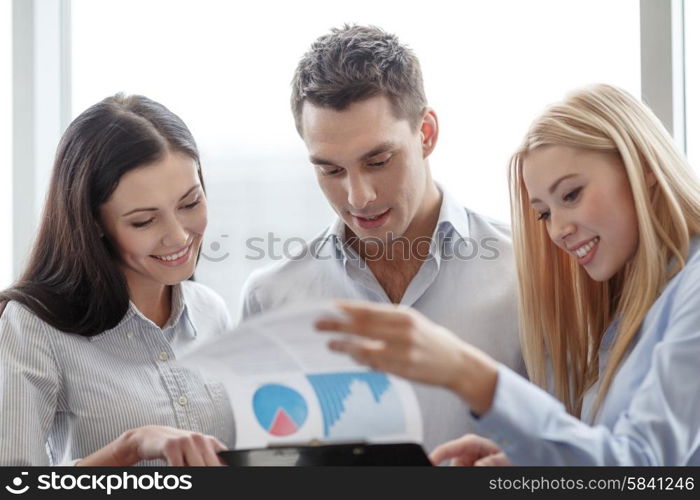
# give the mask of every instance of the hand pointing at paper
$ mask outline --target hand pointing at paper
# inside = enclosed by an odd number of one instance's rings
[[[358,301],[344,301],[335,303],[344,314],[345,318],[326,318],[316,322],[316,328],[323,331],[347,333],[353,337],[331,340],[328,345],[332,350],[349,354],[359,363],[418,382],[442,386],[453,391],[463,398],[475,414],[482,414],[490,409],[493,399],[498,375],[496,362],[479,350],[460,340],[448,330],[435,324],[413,309],[389,305],[369,303]]]

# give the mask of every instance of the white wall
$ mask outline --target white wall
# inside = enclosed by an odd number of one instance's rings
[[[161,0],[72,0],[72,87],[73,115],[116,91],[145,94],[165,104],[187,121],[202,150],[210,204],[210,225],[204,249],[215,257],[229,255],[223,262],[201,261],[198,278],[218,290],[235,310],[241,285],[252,270],[272,261],[268,258],[257,262],[247,258],[246,239],[252,237],[313,237],[333,216],[317,187],[304,147],[295,130],[289,107],[290,80],[298,60],[315,38],[346,22],[378,25],[398,35],[414,49],[422,62],[428,100],[437,111],[442,133],[431,163],[435,177],[468,207],[502,220],[509,218],[506,178],[507,160],[537,113],[575,87],[600,80],[617,84],[640,96],[639,0],[561,0],[424,1],[356,0],[342,3],[319,0],[236,2]]]
[[[685,22],[686,94],[686,113],[687,151],[689,161],[696,171],[700,173],[700,2],[696,0],[685,0]]]
[[[12,36],[12,27],[11,2],[7,0],[0,0],[0,7],[0,290],[6,287],[11,283],[12,277],[12,138],[12,102],[11,98],[12,82],[12,62],[11,58]]]

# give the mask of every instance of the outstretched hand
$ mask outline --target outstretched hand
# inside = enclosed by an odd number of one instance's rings
[[[148,426],[136,429],[136,434],[133,438],[136,448],[139,461],[144,460],[161,458],[165,459],[168,465],[175,466],[210,466],[223,465],[216,452],[228,449],[219,440],[211,436],[170,427]]]
[[[416,310],[398,306],[356,301],[340,301],[336,306],[344,313],[344,318],[327,318],[316,322],[316,328],[322,331],[346,333],[353,335],[345,338],[331,340],[328,345],[332,350],[348,354],[361,364],[367,365],[373,369],[388,372],[414,381],[446,387],[463,397],[475,413],[481,414],[490,408],[497,379],[497,365],[485,354],[456,337],[452,332],[430,321]]]
[[[125,466],[133,465],[142,460],[163,459],[171,466],[214,466],[223,465],[216,453],[228,448],[214,437],[195,432],[187,431],[171,427],[151,425],[137,428],[127,431],[114,441],[83,460],[78,465],[102,465]]]
[[[436,448],[430,455],[430,460],[434,465],[438,465],[446,460],[450,460],[450,465],[455,466],[510,466],[511,464],[504,452],[492,441],[480,436],[473,434],[468,434],[462,437],[444,444]]]
[[[374,369],[389,372],[416,381],[448,387],[462,360],[460,355],[465,345],[449,331],[433,323],[413,309],[380,304],[351,301],[343,301],[336,304],[345,314],[345,319],[324,319],[315,323],[318,330],[353,334],[353,338],[334,339],[329,342],[329,346],[332,350],[349,354],[359,363],[367,365]]]

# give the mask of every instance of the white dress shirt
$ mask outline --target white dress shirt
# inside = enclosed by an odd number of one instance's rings
[[[483,350],[502,363],[525,374],[517,330],[516,279],[509,227],[472,212],[459,204],[442,188],[442,203],[429,254],[408,286],[401,301],[402,305],[413,307],[435,322],[454,332],[462,339]],[[345,224],[338,218],[330,227],[300,250],[296,256],[253,273],[247,281],[242,294],[242,319],[289,304],[334,298],[366,300],[383,303],[391,302],[366,264],[344,240]],[[456,396],[444,389],[414,384],[421,409],[424,426],[424,447],[429,450],[442,443],[472,430],[473,423],[466,405]]]

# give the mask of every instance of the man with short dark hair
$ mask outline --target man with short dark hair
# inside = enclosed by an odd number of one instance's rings
[[[374,27],[345,26],[317,39],[299,63],[294,76],[291,103],[297,129],[306,145],[321,189],[339,218],[296,257],[252,274],[243,290],[243,318],[295,302],[341,298],[360,299],[411,306],[515,370],[524,373],[517,330],[515,276],[509,228],[463,208],[432,179],[428,159],[436,145],[439,130],[436,112],[427,105],[418,58],[394,36]],[[455,396],[441,389],[415,385],[424,423],[424,446],[428,449],[470,431],[468,408]]]

